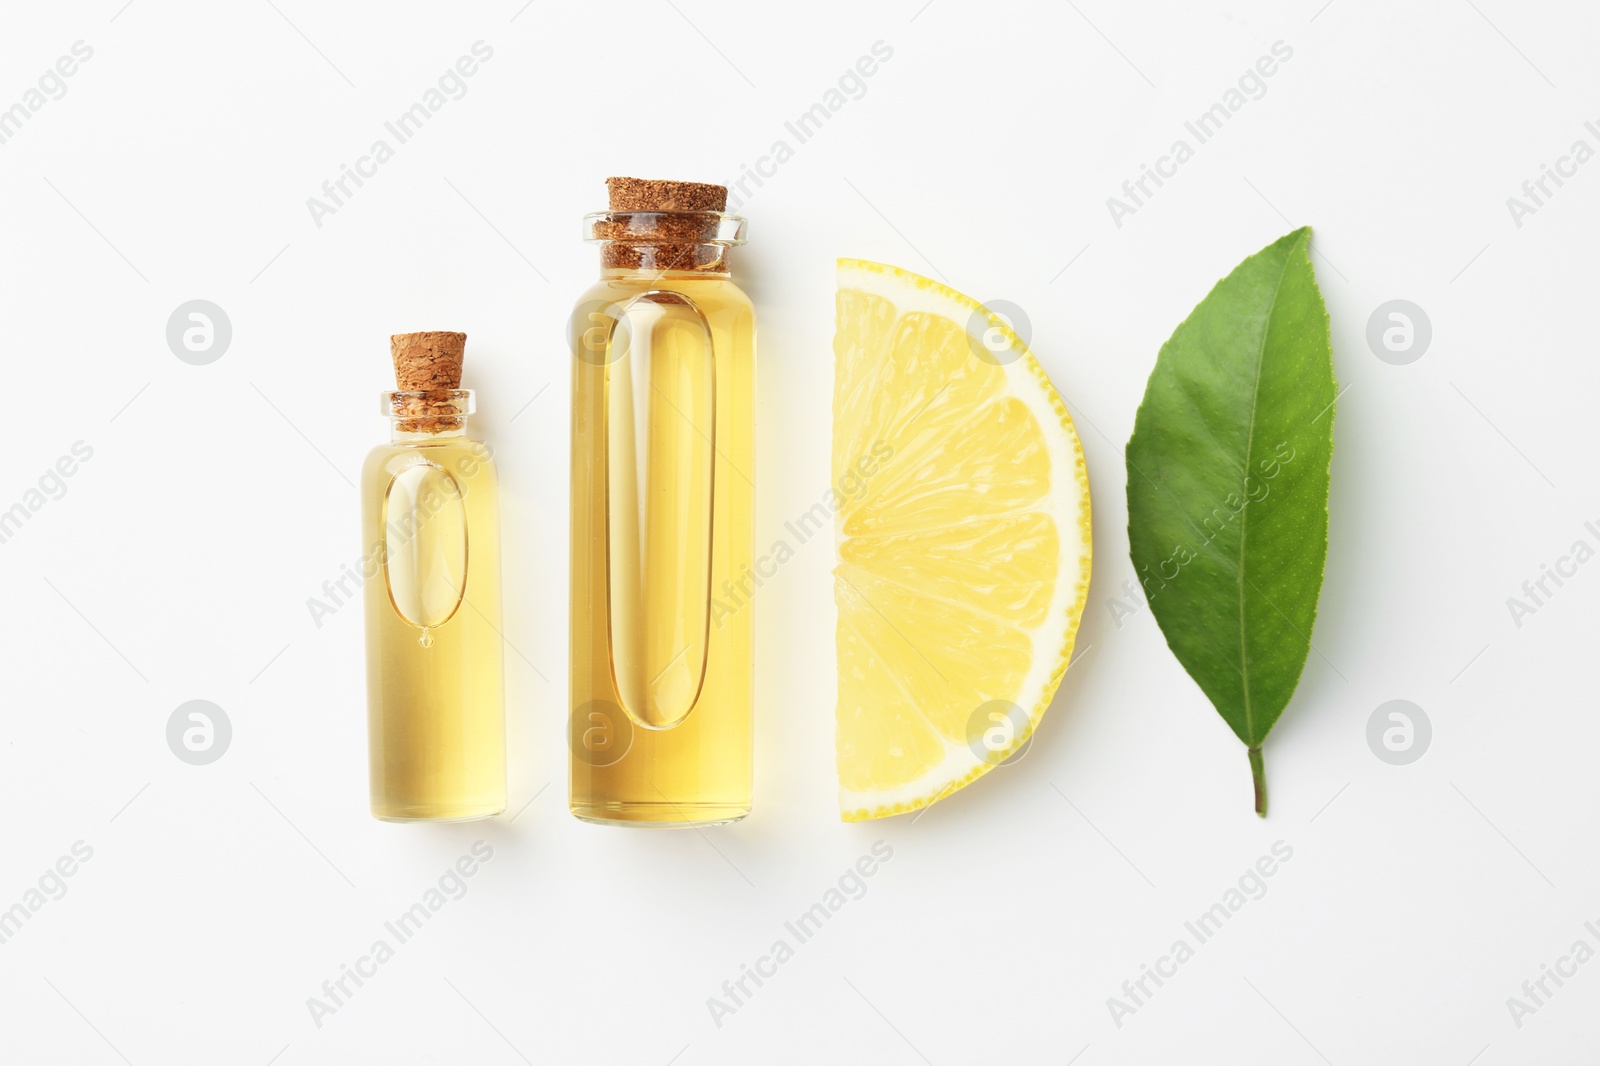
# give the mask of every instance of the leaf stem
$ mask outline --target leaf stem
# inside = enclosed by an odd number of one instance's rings
[[[1248,753],[1254,787],[1255,811],[1260,817],[1265,818],[1267,811],[1267,795],[1262,752],[1259,747],[1250,747]]]

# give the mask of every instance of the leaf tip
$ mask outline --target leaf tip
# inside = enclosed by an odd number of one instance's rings
[[[1297,246],[1303,248],[1309,256],[1309,244],[1312,237],[1312,228],[1309,224],[1298,228],[1286,234],[1279,240],[1279,244],[1293,247]]]

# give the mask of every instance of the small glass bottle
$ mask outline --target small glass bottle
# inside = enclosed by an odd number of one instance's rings
[[[396,335],[391,340],[398,390],[382,394],[382,412],[392,419],[392,440],[371,450],[360,481],[363,525],[371,809],[374,816],[385,821],[460,821],[495,815],[506,806],[505,732],[497,473],[488,446],[466,436],[465,423],[473,408],[473,393],[459,389],[465,333],[432,332]]]
[[[601,248],[601,279],[583,295],[571,320],[573,366],[570,691],[571,811],[585,821],[643,826],[706,825],[735,821],[749,813],[752,793],[753,664],[752,648],[755,319],[751,302],[729,277],[729,249],[744,242],[745,220],[725,213],[725,187],[612,177],[609,211],[587,216],[586,237]]]

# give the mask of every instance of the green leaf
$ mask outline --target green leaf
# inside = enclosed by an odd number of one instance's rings
[[[1213,288],[1161,349],[1127,447],[1129,528],[1132,562],[1152,611],[1174,654],[1249,751],[1258,814],[1265,816],[1266,798],[1260,746],[1291,698],[1308,657],[1327,550],[1329,482],[1335,395],[1328,316],[1308,255],[1309,227],[1286,235],[1243,262]]]

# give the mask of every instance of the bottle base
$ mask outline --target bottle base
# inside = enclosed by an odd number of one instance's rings
[[[393,823],[450,823],[474,821],[496,816],[504,812],[506,804],[493,805],[438,804],[379,808],[374,806],[371,812],[374,818],[381,821]]]
[[[714,803],[615,802],[588,804],[570,803],[571,813],[580,820],[591,824],[635,828],[700,828],[730,824],[740,821],[750,813],[749,805],[718,804]]]

